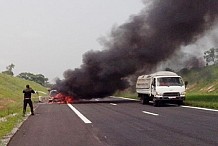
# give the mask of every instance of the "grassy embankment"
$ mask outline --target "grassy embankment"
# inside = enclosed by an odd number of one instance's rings
[[[183,72],[181,72],[181,76],[185,79],[183,80],[187,80],[189,83],[187,91],[187,99],[185,103],[188,105],[203,107],[209,108],[218,109],[218,65],[212,65],[199,69],[193,69]]]
[[[199,69],[198,69],[182,70],[184,71],[177,73],[182,76],[184,80],[189,82],[186,96],[185,105],[195,106],[209,108],[218,109],[218,65],[211,65],[213,66],[209,66]],[[137,92],[133,91],[126,90],[126,91],[116,93],[116,96],[121,96],[125,97],[138,99],[137,96]]]
[[[46,92],[47,94],[47,89],[38,84],[37,83],[25,80],[19,78],[6,75],[0,73],[0,140],[12,130],[16,124],[17,124],[23,120],[22,114],[23,96],[22,90],[24,89],[26,84],[29,84],[32,88],[36,90]],[[33,101],[38,101],[38,95],[34,94],[36,95],[33,95]],[[28,113],[29,111],[29,106],[28,108]]]

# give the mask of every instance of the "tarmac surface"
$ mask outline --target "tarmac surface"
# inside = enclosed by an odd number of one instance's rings
[[[162,146],[211,146],[218,146],[218,111],[199,109],[174,105],[165,105],[161,107],[153,107],[152,104],[148,105],[143,105],[136,101],[132,101],[131,100],[110,97],[102,99],[96,99],[89,101],[85,101],[75,104],[70,105],[64,104],[39,104],[35,111],[35,116],[29,116],[12,138],[8,144],[8,146],[135,146],[143,146],[147,145]]]

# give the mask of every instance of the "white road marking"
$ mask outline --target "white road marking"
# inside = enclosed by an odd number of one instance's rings
[[[159,116],[159,114],[155,113],[148,112],[146,111],[142,111],[143,113],[156,116]]]
[[[70,104],[66,104],[77,114],[77,116],[81,118],[81,120],[85,121],[83,122],[87,124],[88,123],[93,123],[89,120],[82,114],[74,107]]]
[[[182,106],[180,107],[189,108],[202,110],[211,111],[218,112],[218,110],[205,108],[198,107],[186,106]]]
[[[109,104],[116,106],[118,104],[112,103]]]
[[[112,96],[109,97],[115,98],[119,98],[129,100],[140,101],[138,99],[134,99],[122,97]]]

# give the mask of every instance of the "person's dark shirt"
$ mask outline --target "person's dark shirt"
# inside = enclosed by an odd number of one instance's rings
[[[23,90],[24,95],[24,99],[31,99],[31,93],[35,93],[35,91],[34,90],[30,88],[27,88]]]

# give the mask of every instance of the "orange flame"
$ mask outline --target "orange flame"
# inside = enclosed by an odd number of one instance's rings
[[[72,104],[74,100],[75,99],[71,96],[67,96],[61,93],[59,93],[53,97],[53,102],[55,102],[63,104],[69,104],[67,103]]]

